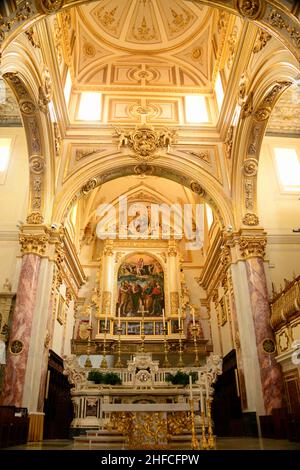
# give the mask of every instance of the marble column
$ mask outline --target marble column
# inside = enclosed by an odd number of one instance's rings
[[[233,333],[234,338],[233,339],[236,351],[237,365],[238,376],[241,402],[242,410],[246,411],[248,407],[246,388],[244,367],[242,357],[243,354],[239,335],[239,331],[237,315],[236,304],[234,296],[231,273],[228,279],[230,298],[230,302]]]
[[[282,407],[283,386],[282,375],[280,366],[275,359],[276,354],[275,349],[275,344],[273,332],[270,323],[270,313],[266,278],[264,268],[264,263],[262,257],[251,257],[246,260],[246,267],[252,312],[256,339],[257,352],[260,370],[262,389],[266,413],[271,415],[272,409]]]
[[[37,291],[39,275],[41,263],[41,258],[34,254],[27,254],[23,256],[17,291],[15,310],[13,315],[10,338],[3,394],[3,405],[13,405],[19,407],[23,406],[23,398],[25,379],[29,350],[33,320],[33,315],[37,298]]]

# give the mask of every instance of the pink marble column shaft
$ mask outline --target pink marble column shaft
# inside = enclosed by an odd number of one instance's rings
[[[43,412],[44,406],[44,402],[46,387],[46,383],[48,367],[48,359],[49,351],[50,339],[53,335],[54,324],[52,320],[53,314],[53,304],[55,300],[54,295],[52,292],[50,299],[48,309],[47,327],[47,331],[49,336],[49,344],[45,344],[43,354],[42,365],[40,385],[39,392],[37,412]]]
[[[237,315],[234,295],[232,292],[231,299],[231,307],[232,319],[235,336],[236,356],[237,360],[238,374],[240,390],[241,405],[243,410],[247,410],[248,407],[246,389],[244,371],[242,359],[242,355],[241,346],[239,343],[239,338],[237,341],[237,333],[239,332]]]
[[[17,290],[16,303],[13,317],[9,344],[11,345],[13,341],[18,340],[22,342],[23,348],[19,354],[12,354],[9,347],[3,393],[3,405],[13,405],[18,407],[22,407],[22,402],[24,387],[27,362],[30,342],[33,317],[36,301],[39,274],[41,263],[41,258],[34,254],[28,254],[23,257],[18,286]]]
[[[256,339],[257,352],[260,368],[262,389],[266,413],[270,415],[273,409],[282,407],[283,387],[282,373],[280,366],[275,360],[276,352],[272,353],[266,352],[263,347],[264,341],[269,339],[274,341],[274,335],[270,323],[270,313],[266,280],[264,268],[263,259],[258,257],[254,257],[246,260],[246,265],[249,287],[251,303]]]

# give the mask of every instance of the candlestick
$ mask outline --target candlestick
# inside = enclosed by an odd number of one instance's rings
[[[212,423],[211,414],[211,403],[209,397],[207,400],[207,417],[208,429],[208,433],[207,444],[209,449],[211,449],[215,448],[215,439],[213,433]]]
[[[197,438],[195,422],[194,403],[193,397],[192,399],[191,397],[189,401],[190,403],[190,407],[191,425],[192,437],[191,442],[191,446],[192,450],[199,450],[199,443]]]
[[[179,357],[178,366],[183,368],[184,364],[182,356],[182,333],[181,322],[179,318],[179,330],[178,328],[179,334]]]
[[[106,326],[104,330],[104,334],[103,351],[103,357],[101,362],[100,367],[106,369],[108,365],[107,366],[106,353],[106,338],[107,330]]]
[[[197,328],[194,324],[194,326],[192,326],[193,335],[194,339],[194,349],[195,355],[194,366],[199,368],[200,364],[198,352],[197,342],[196,333]]]
[[[170,367],[170,364],[168,358],[168,352],[167,335],[167,327],[165,321],[164,322],[164,326],[163,330],[164,334],[164,361],[163,366],[167,368],[168,367]]]
[[[84,366],[87,368],[93,367],[90,359],[90,352],[91,338],[91,334],[92,328],[90,324],[87,329],[88,329],[88,334],[89,332],[88,338],[87,351],[87,355],[86,360]]]
[[[122,329],[120,325],[119,325],[117,329],[118,337],[118,359],[115,365],[115,367],[123,367],[123,364],[121,360],[121,337]]]

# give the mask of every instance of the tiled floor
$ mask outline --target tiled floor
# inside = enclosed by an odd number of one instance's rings
[[[287,440],[264,439],[244,437],[237,437],[233,438],[218,438],[216,442],[216,450],[300,450],[300,442],[291,442]],[[73,440],[46,440],[40,443],[30,443],[26,445],[11,447],[7,450],[82,450],[88,450],[88,447],[77,443],[75,447]],[[190,449],[189,445],[184,447],[178,447],[178,449]],[[96,450],[100,448],[96,445],[92,445],[92,449]],[[107,446],[105,450],[109,450]],[[114,449],[118,449],[118,447],[114,447]]]

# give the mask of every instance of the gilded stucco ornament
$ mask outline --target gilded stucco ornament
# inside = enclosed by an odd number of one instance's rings
[[[45,254],[47,247],[49,239],[49,235],[45,233],[41,234],[29,234],[21,232],[19,236],[19,241],[21,246],[21,250],[22,254],[27,254],[32,253],[41,256]]]
[[[262,0],[236,0],[236,7],[239,12],[242,16],[252,20],[254,20],[259,18],[263,15],[265,7],[265,2]]]
[[[84,195],[88,194],[91,190],[95,189],[98,183],[98,180],[95,178],[91,178],[81,189],[81,194]]]
[[[267,120],[269,117],[271,112],[271,108],[269,107],[261,107],[257,109],[254,114],[255,119],[260,122],[263,121]]]
[[[29,100],[22,100],[19,102],[20,112],[21,110],[22,114],[29,115],[33,115],[36,111],[36,106],[34,102]]]
[[[243,172],[245,176],[249,177],[256,176],[258,168],[258,160],[254,158],[249,158],[245,160],[243,164]]]
[[[271,26],[273,26],[279,29],[283,29],[287,31],[290,36],[291,40],[296,47],[300,49],[300,29],[297,30],[297,29],[289,24],[280,14],[277,10],[273,9],[270,13],[268,20]]]
[[[244,258],[259,257],[263,258],[265,255],[265,248],[267,243],[265,235],[261,235],[253,236],[242,236],[238,239],[239,249],[240,247],[241,256]]]
[[[30,224],[35,224],[33,225],[42,224],[44,220],[44,219],[41,213],[39,212],[31,212],[33,213],[29,214],[26,220],[27,223]]]
[[[196,193],[201,196],[203,196],[205,195],[205,191],[204,190],[199,183],[198,183],[194,181],[192,181],[190,185],[192,191]]]
[[[43,172],[45,168],[45,162],[43,158],[37,155],[33,155],[35,156],[30,157],[29,162],[30,169],[32,173],[39,174],[43,173]]]
[[[63,5],[64,4],[64,0],[39,0],[39,6],[43,13],[50,14],[55,12],[59,10]]]
[[[261,29],[256,40],[255,45],[254,43],[253,53],[257,53],[261,51],[272,37],[269,33]]]
[[[129,132],[122,129],[115,128],[116,133],[119,138],[118,150],[122,147],[127,147],[134,152],[134,157],[141,161],[148,162],[158,157],[157,152],[160,150],[165,150],[169,151],[171,146],[174,142],[175,132],[167,128],[157,131],[151,125],[142,124],[144,125],[137,126],[134,131]]]
[[[246,213],[242,221],[244,225],[253,226],[255,226],[259,224],[259,220],[256,214],[252,213]]]

